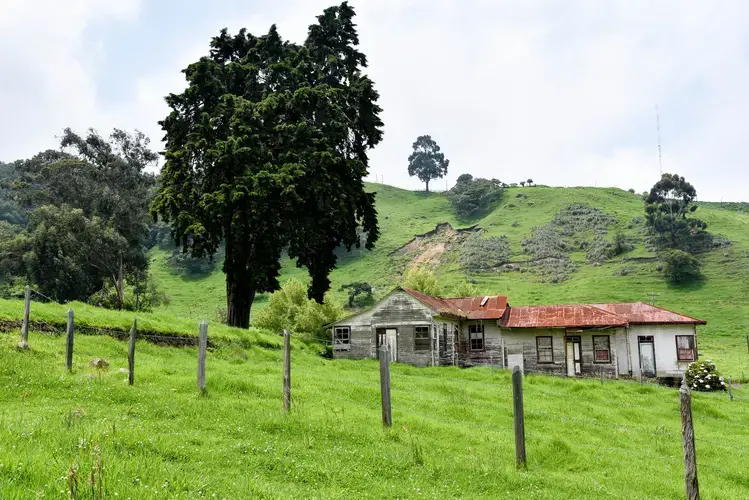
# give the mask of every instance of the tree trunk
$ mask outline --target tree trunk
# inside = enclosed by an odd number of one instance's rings
[[[116,287],[117,289],[119,311],[123,310],[124,300],[124,283],[123,260],[122,255],[120,255],[119,260],[119,271],[117,283]]]
[[[425,181],[426,187],[426,191],[428,194],[429,190],[429,180],[427,180],[428,181]]]
[[[249,328],[250,324],[250,311],[255,295],[255,291],[248,286],[249,279],[241,273],[237,273],[230,269],[227,269],[226,276],[227,312],[227,325],[240,328]]]

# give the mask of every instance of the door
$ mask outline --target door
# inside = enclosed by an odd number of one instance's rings
[[[397,329],[389,328],[385,330],[386,337],[386,341],[388,348],[391,362],[397,361]]]
[[[656,377],[656,371],[654,347],[654,340],[652,336],[639,336],[638,340],[640,360],[640,366],[643,377]]]
[[[581,352],[581,341],[579,336],[570,337],[568,336],[566,340],[566,350],[567,372],[567,376],[575,376],[581,374],[581,365],[582,361]]]

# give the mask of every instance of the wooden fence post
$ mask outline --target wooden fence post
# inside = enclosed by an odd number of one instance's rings
[[[692,416],[691,397],[691,392],[686,383],[686,378],[684,378],[680,391],[680,409],[682,428],[684,459],[684,468],[686,495],[686,500],[699,500],[700,497],[699,492],[696,461],[695,446],[695,441]]]
[[[389,354],[389,350],[387,344],[383,344],[380,348],[379,352],[380,364],[380,378],[381,386],[382,408],[382,424],[390,428],[392,425],[392,414],[391,409],[390,386]]]
[[[23,349],[29,349],[28,339],[29,319],[30,315],[31,293],[30,285],[26,285],[25,289],[24,300],[24,313],[21,331],[21,339],[19,343],[19,347]]]
[[[524,429],[524,414],[523,401],[522,378],[522,373],[519,366],[514,366],[512,370],[513,404],[514,424],[516,453],[516,465],[519,467],[525,467],[526,463],[525,434]]]
[[[135,317],[130,332],[128,351],[128,364],[129,372],[128,381],[129,385],[134,385],[134,361],[136,340],[137,330],[137,320]]]
[[[728,379],[728,390],[729,400],[732,401],[733,401],[732,389],[731,384],[732,386],[732,377],[729,376]]]
[[[198,391],[202,394],[206,394],[206,379],[205,364],[206,360],[207,338],[208,323],[203,320],[200,324],[199,340],[198,345],[198,359],[197,382]]]
[[[283,334],[284,338],[284,347],[283,370],[283,408],[284,412],[289,413],[291,406],[291,370],[290,347],[290,334],[288,330],[284,330]]]
[[[66,355],[66,366],[69,373],[72,373],[73,358],[74,340],[74,313],[72,309],[68,309],[67,328],[67,332]]]

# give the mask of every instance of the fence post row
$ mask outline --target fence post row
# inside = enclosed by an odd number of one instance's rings
[[[686,500],[700,500],[699,491],[696,462],[695,445],[695,441],[692,416],[691,397],[691,392],[686,383],[686,378],[684,378],[680,390],[680,410],[682,426],[683,447],[684,455],[684,469],[686,496]]]
[[[30,313],[31,295],[31,290],[29,285],[26,285],[25,289],[24,300],[24,313],[22,325],[21,330],[21,339],[19,343],[19,347],[23,349],[29,349],[28,338],[28,334]]]
[[[380,368],[380,377],[382,404],[382,424],[390,428],[392,425],[392,414],[391,409],[390,386],[389,354],[389,350],[386,343],[379,348]]]
[[[67,328],[67,332],[66,355],[66,366],[69,373],[72,373],[73,350],[74,348],[74,313],[72,309],[68,309]]]
[[[135,349],[137,330],[137,320],[135,317],[130,332],[128,351],[128,367],[129,371],[128,380],[129,385],[134,385],[134,363]]]
[[[287,414],[290,410],[291,404],[291,374],[290,343],[290,334],[288,330],[283,330],[284,342],[283,374],[283,409]]]
[[[519,467],[525,467],[526,463],[525,435],[524,428],[524,413],[523,402],[522,379],[522,373],[519,366],[513,366],[512,375],[513,399],[514,431],[515,433],[516,457],[516,465]]]
[[[198,345],[198,358],[197,381],[197,388],[201,394],[206,394],[206,386],[205,367],[207,343],[207,335],[208,325],[206,321],[202,321],[200,324],[199,340]]]

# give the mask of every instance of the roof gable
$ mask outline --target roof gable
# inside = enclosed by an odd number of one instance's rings
[[[695,324],[704,325],[707,321],[684,315],[662,308],[639,302],[632,302],[628,303],[615,303],[593,304],[596,307],[625,318],[631,324]]]

